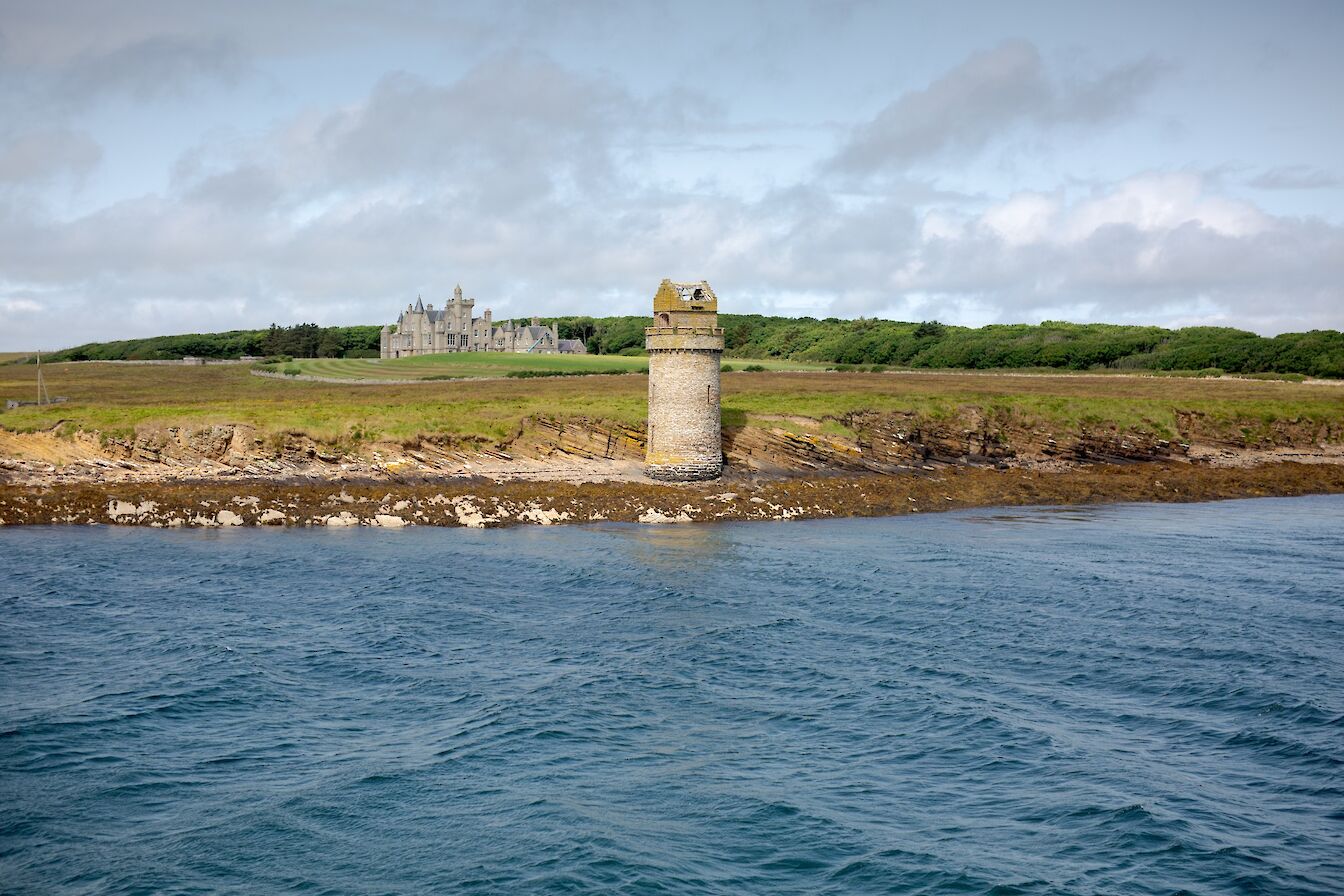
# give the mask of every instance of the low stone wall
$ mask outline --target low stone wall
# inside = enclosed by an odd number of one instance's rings
[[[217,365],[239,365],[256,363],[255,360],[221,359],[209,358],[198,358],[192,361],[188,361],[184,359],[172,360],[87,360],[52,362],[47,363],[100,364],[107,364],[141,366],[194,366]]]
[[[255,369],[249,372],[254,376],[265,378],[348,385],[428,385],[458,382],[502,381],[516,378],[501,376],[465,376],[446,379],[430,379],[426,378],[410,379],[379,379],[326,377],[307,374],[288,375],[277,372]],[[636,371],[613,373],[595,371],[590,373],[565,374],[568,376],[616,376],[635,375]]]
[[[328,377],[306,374],[289,375],[277,372],[255,369],[250,371],[251,375],[259,377],[283,380],[326,383],[345,385],[397,385],[438,383],[447,382],[444,380],[408,379],[363,379]],[[502,377],[474,378],[475,379],[503,379]]]

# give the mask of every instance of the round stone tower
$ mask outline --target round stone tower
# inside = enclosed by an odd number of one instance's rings
[[[724,346],[723,330],[717,326],[717,298],[707,282],[675,283],[664,278],[654,297],[654,324],[646,329],[646,346],[649,356],[648,436],[645,473],[651,478],[668,481],[691,481],[717,478],[722,470],[720,406],[720,362]]]

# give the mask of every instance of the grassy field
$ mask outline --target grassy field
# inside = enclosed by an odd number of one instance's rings
[[[12,363],[12,362],[27,358],[33,353],[27,352],[0,352],[0,365]]]
[[[57,426],[123,436],[143,427],[236,423],[255,426],[263,433],[298,431],[329,442],[359,442],[382,438],[405,440],[431,434],[498,440],[509,437],[526,417],[589,418],[642,427],[646,413],[647,378],[641,375],[434,381],[412,384],[356,385],[258,378],[242,365],[191,367],[86,363],[43,365],[49,392],[70,398],[65,404],[0,412],[0,427],[15,431],[45,430]],[[774,371],[723,375],[723,420],[730,427],[764,421],[831,420],[856,411],[915,411],[937,419],[971,406],[986,414],[1014,414],[1021,420],[1047,427],[1074,428],[1080,425],[1137,427],[1166,436],[1176,435],[1178,412],[1203,414],[1208,427],[1225,430],[1229,437],[1286,422],[1344,430],[1344,387],[1247,380],[999,375],[964,373],[843,373]],[[35,391],[33,366],[0,366],[0,398],[26,398]]]
[[[464,352],[398,359],[303,359],[280,365],[280,369],[296,368],[303,374],[343,379],[378,380],[496,377],[532,373],[563,374],[603,374],[647,371],[648,357],[609,355],[543,355],[503,353]],[[770,370],[793,370],[824,369],[823,364],[777,360],[761,361],[738,360],[729,365],[739,369],[747,365],[758,365]]]

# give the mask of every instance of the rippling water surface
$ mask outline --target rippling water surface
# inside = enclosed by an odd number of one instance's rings
[[[170,531],[66,528],[0,530],[0,890],[16,893],[280,892],[975,893],[1342,893],[1344,878],[1344,497],[1008,512],[802,523],[379,531]]]

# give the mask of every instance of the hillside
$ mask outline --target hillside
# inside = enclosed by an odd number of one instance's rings
[[[882,365],[923,369],[1017,369],[1028,368],[1181,371],[1218,370],[1237,374],[1272,373],[1344,378],[1344,333],[1327,329],[1269,337],[1231,328],[1195,327],[1173,330],[1151,327],[1053,322],[965,328],[933,322],[907,323],[871,319],[845,320],[722,314],[728,358],[784,359],[842,365]],[[178,359],[186,354],[221,359],[252,355],[322,358],[366,358],[378,356],[378,326],[326,327],[302,324],[291,327],[168,336],[81,345],[51,354],[51,361]],[[556,318],[561,338],[583,339],[591,354],[642,354],[644,316]]]

